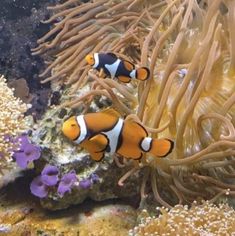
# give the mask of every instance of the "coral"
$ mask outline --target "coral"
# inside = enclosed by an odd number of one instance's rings
[[[64,174],[66,175],[63,175],[59,184],[58,189],[57,191],[60,197],[63,197],[65,193],[69,192],[70,194],[72,189],[72,188],[75,184],[77,182],[77,178],[76,173],[75,171],[69,171],[71,172]]]
[[[42,178],[42,182],[46,184],[48,186],[52,186],[56,185],[59,180],[58,174],[59,176],[59,171],[57,167],[55,166],[50,165],[46,165],[42,171],[41,174]]]
[[[225,193],[230,189],[230,194],[235,195],[234,175],[235,119],[235,99],[234,88],[235,74],[234,70],[235,60],[234,48],[235,40],[233,25],[235,4],[231,1],[216,0],[212,2],[208,0],[198,1],[191,0],[157,1],[140,1],[136,0],[116,1],[101,0],[84,3],[74,0],[50,8],[56,13],[46,23],[55,21],[54,27],[44,36],[38,40],[39,45],[34,51],[35,55],[49,50],[55,58],[41,76],[45,76],[52,72],[43,82],[53,81],[57,80],[67,85],[72,85],[70,99],[65,105],[82,108],[84,112],[88,111],[96,98],[106,97],[121,114],[127,115],[127,119],[134,119],[142,123],[153,137],[168,137],[175,140],[175,148],[171,155],[164,159],[154,158],[150,155],[143,159],[138,167],[134,166],[119,182],[121,186],[125,179],[143,167],[145,171],[141,188],[142,201],[146,196],[146,185],[150,179],[153,193],[158,202],[168,207],[176,203],[191,202],[197,198],[213,198]],[[150,78],[147,82],[141,83],[134,81],[128,86],[109,79],[102,79],[86,64],[84,59],[87,53],[100,52],[113,52],[122,58],[130,60],[139,66],[146,66],[150,68]],[[85,85],[89,87],[88,91],[83,94],[76,92]]]
[[[9,168],[9,169],[13,168],[11,161],[15,150],[19,149],[20,142],[18,138],[22,133],[26,131],[28,127],[28,123],[23,114],[28,110],[27,104],[24,104],[21,100],[16,98],[13,94],[13,90],[7,86],[5,78],[2,75],[0,78],[0,106],[1,110],[0,117],[0,168],[0,174],[3,174],[4,170]]]
[[[87,179],[79,181],[79,187],[84,188],[82,189],[87,189],[91,187],[92,183],[90,179]]]
[[[75,185],[77,185],[78,180],[75,171],[71,171],[61,176],[58,167],[47,164],[42,171],[40,176],[38,176],[31,182],[30,187],[31,193],[40,198],[44,198],[48,196],[51,187],[55,188],[58,182],[57,190],[58,196],[63,197],[65,193],[69,192],[70,193],[72,189]]]
[[[17,140],[19,140],[20,145],[17,150],[14,150],[13,157],[18,165],[20,167],[24,169],[28,167],[27,166],[35,160],[39,159],[41,154],[40,148],[30,142],[27,135],[22,135],[18,137]]]
[[[1,194],[0,217],[0,225],[1,235],[17,236],[18,235],[48,235],[52,236],[57,235],[75,236],[79,235],[83,236],[88,235],[103,235],[101,236],[116,235],[123,236],[128,235],[128,231],[135,226],[136,218],[137,214],[135,209],[125,204],[119,204],[115,201],[114,203],[106,202],[105,204],[95,203],[91,201],[88,201],[77,207],[71,207],[65,211],[53,212],[50,213],[36,204],[35,199],[30,196],[28,190],[28,183],[29,179],[25,178],[19,178],[14,184],[8,185],[3,194]]]
[[[234,209],[229,206],[225,204],[221,204],[217,206],[208,202],[203,203],[205,204],[199,205],[195,203],[189,209],[187,205],[177,205],[170,210],[163,207],[159,209],[161,214],[157,217],[153,217],[147,216],[147,212],[142,213],[143,216],[140,215],[140,224],[133,229],[129,232],[129,236],[160,235],[164,236],[165,235],[173,236],[175,235],[182,236],[180,235],[198,236],[207,235],[214,236],[218,235],[222,236],[235,234],[235,213]]]
[[[30,185],[30,190],[32,194],[40,198],[43,198],[47,196],[48,194],[48,186],[45,184],[44,183],[42,179],[42,176],[37,176],[39,177],[34,178]]]

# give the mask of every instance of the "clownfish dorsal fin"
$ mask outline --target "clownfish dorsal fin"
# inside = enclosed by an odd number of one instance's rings
[[[111,56],[116,59],[118,59],[118,56],[117,58],[116,54],[109,52],[105,54],[107,54],[107,55]]]
[[[104,113],[115,117],[119,117],[117,118],[121,117],[121,114],[113,108],[109,107],[110,108],[107,108],[101,111],[101,113]]]

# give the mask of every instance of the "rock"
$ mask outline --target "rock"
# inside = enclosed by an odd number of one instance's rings
[[[101,162],[95,162],[89,157],[88,153],[81,149],[73,143],[66,139],[61,132],[61,128],[64,120],[73,115],[79,115],[83,109],[72,110],[68,108],[62,108],[54,106],[47,110],[43,119],[36,124],[32,133],[32,138],[34,142],[42,148],[42,156],[39,161],[35,161],[35,166],[39,175],[46,164],[49,164],[57,167],[61,176],[73,170],[75,171],[79,182],[72,189],[71,193],[66,193],[62,198],[57,192],[58,184],[54,187],[49,188],[49,195],[45,198],[41,199],[41,203],[43,207],[52,210],[63,209],[75,204],[81,203],[88,198],[97,201],[101,201],[109,199],[124,198],[132,198],[135,203],[139,200],[139,192],[140,182],[139,173],[134,174],[125,182],[124,186],[119,186],[118,181],[125,173],[133,167],[132,165],[123,167],[123,168],[118,167],[111,156],[107,154]],[[91,111],[99,110],[94,101]],[[91,183],[86,183],[86,187],[82,187],[81,183],[85,181],[90,181]],[[91,180],[95,175],[97,179],[95,181]],[[100,99],[99,104],[103,102]]]
[[[4,195],[1,195],[0,216],[0,235],[14,236],[25,235],[47,235],[54,236],[58,235],[75,236],[79,235],[84,236],[90,235],[101,236],[123,236],[127,235],[129,230],[135,226],[137,215],[137,211],[129,205],[118,202],[111,202],[95,203],[91,201],[87,201],[81,205],[62,211],[52,212],[50,213],[39,206],[35,198],[30,197],[28,190],[28,179],[24,177],[19,179],[13,184],[11,184],[4,189]]]

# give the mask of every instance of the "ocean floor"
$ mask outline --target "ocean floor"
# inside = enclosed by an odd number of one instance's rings
[[[42,209],[37,199],[30,194],[28,188],[28,179],[24,177],[25,178],[20,178],[14,183],[1,190],[0,211],[0,235],[15,236],[41,235],[48,236],[56,235],[61,236],[73,236],[77,235],[82,236],[100,236],[98,235],[107,236],[105,235],[113,236],[117,235],[121,236],[128,235],[129,230],[134,227],[136,220],[136,210],[127,204],[116,201],[108,201],[100,203],[95,203],[91,201],[87,201],[80,205],[64,210],[52,212]]]

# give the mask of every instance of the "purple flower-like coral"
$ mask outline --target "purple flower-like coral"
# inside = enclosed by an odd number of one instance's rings
[[[79,187],[83,189],[87,189],[91,187],[92,183],[93,182],[89,179],[85,179],[80,181],[79,182]]]
[[[50,165],[46,165],[46,166],[41,173],[43,183],[47,185],[48,186],[52,186],[56,185],[59,180],[59,171],[57,167],[55,166]]]
[[[63,197],[66,192],[69,192],[70,193],[72,188],[77,180],[78,180],[76,175],[75,171],[70,171],[70,172],[66,174],[62,177],[58,187],[57,191],[61,198],[62,197]]]
[[[20,167],[24,169],[27,168],[28,165],[35,160],[39,159],[41,154],[41,151],[39,147],[35,145],[30,142],[27,135],[25,134],[16,139],[14,142],[20,142],[20,146],[19,149],[14,151],[13,157],[18,165]]]
[[[30,187],[31,193],[40,198],[43,198],[47,196],[48,195],[49,187],[55,186],[57,183],[59,179],[58,174],[59,176],[59,171],[57,167],[55,166],[50,165],[46,165],[42,171],[40,176],[37,177],[31,182]]]
[[[40,198],[43,198],[47,196],[48,194],[48,186],[44,184],[42,180],[42,176],[36,176],[38,177],[34,178],[30,185],[30,190],[32,194]]]
[[[42,171],[40,176],[36,177],[31,183],[30,188],[32,194],[40,198],[44,198],[47,197],[50,189],[53,188],[55,189],[57,186],[57,192],[60,197],[62,197],[67,193],[71,193],[73,187],[78,186],[79,188],[86,189],[90,188],[93,184],[99,182],[99,177],[97,174],[93,173],[86,179],[80,180],[78,185],[78,179],[75,171],[73,170],[61,176],[60,177],[59,169],[55,166],[51,165],[47,164]]]
[[[30,188],[32,194],[40,198],[43,198],[47,196],[50,188],[55,186],[59,183],[57,190],[57,194],[58,193],[60,197],[63,197],[65,193],[69,192],[70,193],[73,187],[78,180],[76,174],[74,170],[62,176],[60,182],[59,181],[59,169],[55,166],[50,165],[46,165],[42,171],[40,176],[36,177],[31,183]]]

